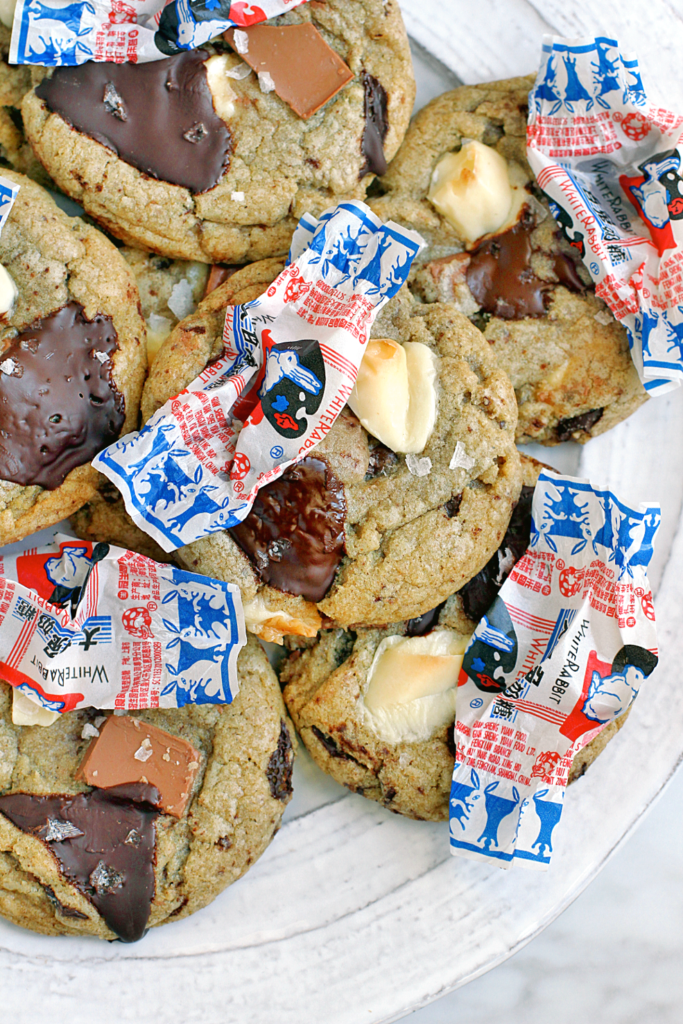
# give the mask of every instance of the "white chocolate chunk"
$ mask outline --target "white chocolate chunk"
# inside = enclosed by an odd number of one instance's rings
[[[315,608],[311,608],[308,618],[298,617],[280,609],[274,610],[269,608],[262,594],[243,604],[245,623],[247,630],[267,641],[282,644],[284,636],[288,634],[310,637],[316,636],[321,624],[320,616]]]
[[[152,312],[146,322],[147,328],[147,354],[148,364],[150,367],[159,350],[171,331],[173,324],[169,318]]]
[[[6,28],[12,28],[14,12],[16,5],[16,0],[0,0],[0,21]]]
[[[33,726],[50,726],[60,717],[58,712],[51,711],[33,700],[15,687],[12,693],[13,700],[12,709],[12,720],[14,725]]]
[[[423,741],[454,720],[456,690],[463,657],[469,638],[449,630],[436,629],[424,637],[406,637],[394,636],[386,638],[379,645],[369,672],[367,685],[361,700],[362,711],[366,722],[383,740],[390,743]]]
[[[14,281],[5,267],[0,264],[0,315],[11,314],[18,295],[18,290]]]
[[[471,245],[484,235],[500,231],[509,219],[513,205],[513,190],[510,180],[507,161],[495,150],[477,141],[471,141],[462,146],[458,153],[447,153],[438,163],[433,172],[428,198],[438,211],[455,229],[467,245]]]
[[[437,409],[437,386],[438,364],[437,357],[428,346],[418,342],[408,342],[402,345],[391,339],[371,339],[368,344],[348,403],[367,431],[394,451],[404,453],[418,453],[423,450],[434,428]]]
[[[227,121],[234,115],[237,95],[232,88],[228,80],[228,66],[229,56],[225,55],[214,55],[207,60],[205,65],[208,85],[212,96],[214,108],[217,114],[222,120]]]

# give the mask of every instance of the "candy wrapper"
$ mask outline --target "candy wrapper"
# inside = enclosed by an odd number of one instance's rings
[[[15,9],[9,62],[52,66],[81,64],[87,61],[142,62],[157,60],[199,46],[231,27],[243,28],[270,19],[295,8],[307,0],[260,0],[259,5],[233,0],[136,0],[134,4],[119,0],[79,0],[63,3],[46,0],[18,0]]]
[[[19,190],[20,186],[0,176],[0,233],[9,216]]]
[[[683,117],[647,101],[636,58],[621,53],[615,40],[602,37],[586,41],[560,40],[547,37],[539,73],[529,99],[528,158],[540,186],[552,201],[553,212],[566,239],[577,249],[596,283],[596,292],[628,330],[633,361],[649,394],[660,394],[680,385],[683,379],[683,177],[680,172]]]
[[[247,641],[239,589],[234,586],[157,563],[141,555],[102,543],[94,545],[56,534],[54,544],[13,556],[0,555],[0,671],[2,678],[50,711],[64,712],[83,707],[134,709],[153,707],[177,708],[192,703],[231,703],[238,690],[236,663],[239,652]]]
[[[400,289],[423,242],[417,234],[390,223],[383,225],[362,202],[344,202],[317,220],[305,216],[294,234],[289,264],[263,296],[243,305],[227,308],[223,355],[182,392],[159,409],[141,432],[128,435],[102,452],[92,463],[120,489],[131,517],[167,551],[237,524],[247,517],[259,488],[280,476],[288,466],[304,457],[327,433],[350,396],[374,319],[383,305]]]
[[[652,596],[646,573],[661,515],[658,505],[641,505],[637,511],[624,506],[610,491],[595,490],[589,482],[543,471],[534,492],[530,544],[478,626],[464,656],[457,698],[456,759],[451,792],[450,826],[452,851],[508,867],[516,859],[529,866],[548,866],[552,851],[553,833],[561,815],[566,784],[574,754],[631,705],[641,685],[658,662]]]

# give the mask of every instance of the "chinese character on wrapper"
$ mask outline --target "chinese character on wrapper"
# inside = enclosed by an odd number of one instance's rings
[[[633,362],[649,395],[662,394],[683,382],[683,177],[681,165],[683,116],[653,106],[646,97],[636,58],[621,53],[615,40],[602,37],[591,40],[565,40],[545,38],[540,70],[529,100],[527,155],[539,184],[551,202],[551,208],[566,240],[578,250],[596,285],[596,292],[628,330]]]
[[[120,489],[131,518],[167,551],[240,523],[248,515],[259,488],[279,477],[289,465],[299,461],[327,434],[351,393],[373,321],[384,304],[399,291],[423,242],[418,234],[391,223],[382,224],[362,202],[344,202],[316,219],[305,215],[293,237],[289,263],[261,298],[226,310],[223,354],[180,394],[166,403],[138,433],[129,434],[99,454],[93,464]]]
[[[191,703],[231,703],[239,689],[235,662],[247,638],[238,587],[155,562],[141,555],[103,543],[93,544],[58,535],[53,545],[12,556],[0,556],[0,672],[2,678],[49,711],[64,712],[83,707],[134,709],[153,707],[177,708]]]
[[[9,59],[11,63],[53,66],[82,64],[89,60],[139,63],[156,60],[198,47],[230,28],[244,28],[277,16],[295,8],[308,0],[263,0],[257,5],[236,0],[153,0],[135,0],[134,4],[121,0],[80,0],[60,5],[44,0],[18,0],[15,10]]]
[[[610,491],[594,489],[589,482],[543,471],[534,491],[530,545],[478,626],[464,656],[456,702],[456,759],[450,799],[451,851],[509,867],[513,861],[544,868],[550,861],[573,756],[617,717],[626,712],[658,661],[652,593],[646,575],[660,521],[659,506],[647,504],[628,509]]]

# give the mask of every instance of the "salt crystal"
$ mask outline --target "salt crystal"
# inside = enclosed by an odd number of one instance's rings
[[[601,324],[605,326],[615,321],[612,314],[606,309],[602,309],[597,312],[594,316],[594,320]],[[2,369],[1,365],[0,369]]]
[[[246,78],[251,73],[251,69],[248,64],[243,62],[226,71],[226,76],[236,80],[241,80]],[[248,52],[246,50],[238,52]]]
[[[100,737],[99,729],[90,723],[86,723],[83,727],[81,734],[81,739],[90,739]]]
[[[106,714],[95,718],[94,723],[95,727],[99,729],[103,725],[107,718]]]
[[[142,762],[146,762],[153,754],[152,744],[147,736],[142,742],[142,744],[134,754],[134,758]]]
[[[172,312],[181,320],[194,311],[195,307],[195,302],[191,286],[186,278],[183,278],[175,284],[167,303]]]
[[[263,93],[269,93],[275,90],[275,83],[270,73],[266,71],[258,72],[258,79],[260,88]]]
[[[0,371],[7,375],[12,375],[16,369],[17,365],[11,358],[8,358],[1,363],[0,364]]]
[[[451,470],[459,468],[470,470],[475,464],[476,460],[468,455],[467,454],[463,444],[458,441],[453,455],[449,464]]]
[[[106,895],[121,887],[124,881],[124,876],[108,865],[104,861],[100,860],[96,867],[90,875],[89,878],[90,883],[98,895]]]
[[[406,464],[409,471],[412,475],[419,477],[427,476],[431,472],[432,464],[431,460],[427,457],[420,459],[414,454],[408,454],[406,457]]]
[[[124,840],[124,844],[129,845],[136,847],[139,846],[142,839],[141,833],[135,829],[131,829]]]
[[[109,355],[105,352],[96,350],[91,354],[103,364],[110,359]]]
[[[516,559],[512,551],[507,547],[503,553],[500,549],[497,551],[498,557],[499,567],[497,575],[494,581],[497,586],[501,586],[505,579],[516,563]]]
[[[48,842],[60,842],[66,840],[82,836],[85,834],[70,822],[55,818],[48,818],[45,834],[39,836],[44,840]]]
[[[233,44],[236,51],[241,55],[248,53],[249,45],[248,35],[246,32],[239,30],[235,30],[233,34]]]
[[[231,191],[231,200],[237,202],[244,202],[245,198],[245,193],[242,191]]]

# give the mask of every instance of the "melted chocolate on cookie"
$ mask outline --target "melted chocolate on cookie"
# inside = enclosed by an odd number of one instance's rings
[[[459,592],[462,599],[464,611],[472,621],[479,621],[493,603],[504,581],[514,565],[522,556],[528,547],[530,538],[532,501],[535,487],[523,486],[519,499],[514,509],[505,535],[499,548],[480,572],[469,581]]]
[[[214,109],[205,69],[208,51],[197,50],[182,53],[170,58],[138,64],[127,63],[89,62],[76,67],[59,67],[36,88],[36,95],[73,127],[110,149],[123,160],[154,178],[187,188],[194,193],[204,193],[215,186],[227,168],[232,150],[232,135]]]
[[[261,579],[269,585],[284,592],[302,596],[313,603],[322,600],[332,583],[345,549],[344,530],[346,503],[343,487],[323,460],[308,456],[258,492],[251,511],[244,521],[228,532],[252,561]]]
[[[100,451],[118,437],[125,418],[125,403],[111,377],[111,356],[118,347],[117,334],[110,317],[97,314],[92,321],[86,319],[81,304],[70,302],[60,310],[20,331],[0,358],[0,479],[27,485],[39,485],[48,489],[56,489],[73,468],[87,463]]]
[[[95,907],[111,930],[126,942],[136,941],[144,935],[154,894],[155,823],[159,794],[155,787],[140,782],[71,796],[16,793],[0,797],[0,810],[17,828],[42,840],[56,857],[66,878],[82,892]],[[66,916],[82,916],[79,912],[73,911]]]
[[[365,94],[365,125],[361,142],[361,149],[364,160],[359,176],[361,178],[370,173],[380,176],[385,174],[388,166],[385,158],[383,146],[388,130],[388,103],[386,91],[378,80],[364,71],[362,77]]]
[[[549,295],[557,284],[538,278],[531,266],[532,245],[531,235],[536,226],[533,216],[526,213],[513,228],[484,242],[473,251],[466,273],[467,285],[483,311],[505,319],[521,319],[525,317],[544,316]],[[553,257],[553,267],[560,283],[573,292],[582,292],[585,288],[571,259],[562,253]]]
[[[573,417],[569,417],[559,421],[555,429],[555,433],[558,441],[561,442],[572,440],[574,433],[580,431],[589,433],[593,426],[602,418],[604,411],[604,407],[593,409]]]

